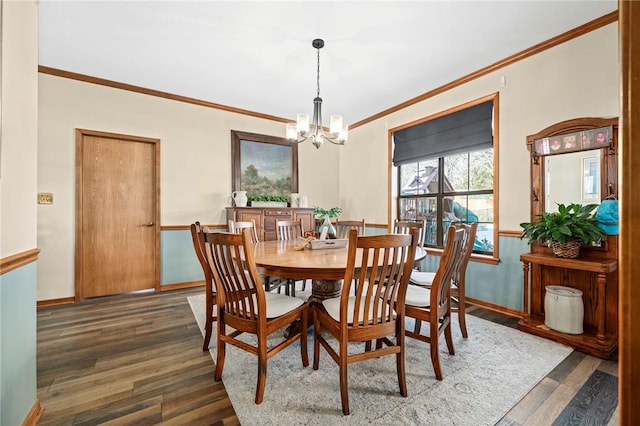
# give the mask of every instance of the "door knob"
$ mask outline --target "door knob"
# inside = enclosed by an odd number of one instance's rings
[[[142,224],[139,226],[146,227],[150,227],[154,226],[154,223],[152,222],[148,222],[150,223]]]

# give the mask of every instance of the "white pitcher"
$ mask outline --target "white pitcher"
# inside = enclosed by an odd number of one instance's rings
[[[299,193],[291,193],[290,196],[290,206],[293,207],[299,207],[300,203],[299,204],[300,198],[300,197]]]
[[[247,205],[248,198],[247,197],[247,191],[233,191],[232,196],[233,200],[236,207],[246,207]]]

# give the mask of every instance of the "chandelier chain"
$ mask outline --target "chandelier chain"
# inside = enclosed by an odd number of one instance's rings
[[[317,48],[317,97],[320,97],[320,48]]]

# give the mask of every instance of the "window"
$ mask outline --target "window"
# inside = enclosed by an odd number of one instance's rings
[[[494,256],[495,238],[494,210],[496,205],[494,195],[494,179],[495,175],[493,137],[493,102],[490,101],[412,126],[392,133],[395,141],[394,160],[398,173],[398,189],[397,217],[401,220],[426,220],[425,246],[442,249],[447,228],[452,221],[478,222],[478,230],[474,247],[474,253]],[[409,152],[401,150],[404,142],[412,145]]]

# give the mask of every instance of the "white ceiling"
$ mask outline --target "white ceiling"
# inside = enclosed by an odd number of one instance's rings
[[[294,120],[297,112],[312,112],[312,100],[316,92],[316,52],[310,42],[315,38],[323,38],[326,44],[320,53],[320,88],[326,126],[329,114],[342,114],[348,124],[357,122],[618,9],[616,0],[564,1],[257,1],[81,1],[39,0],[39,65],[51,67]]]

